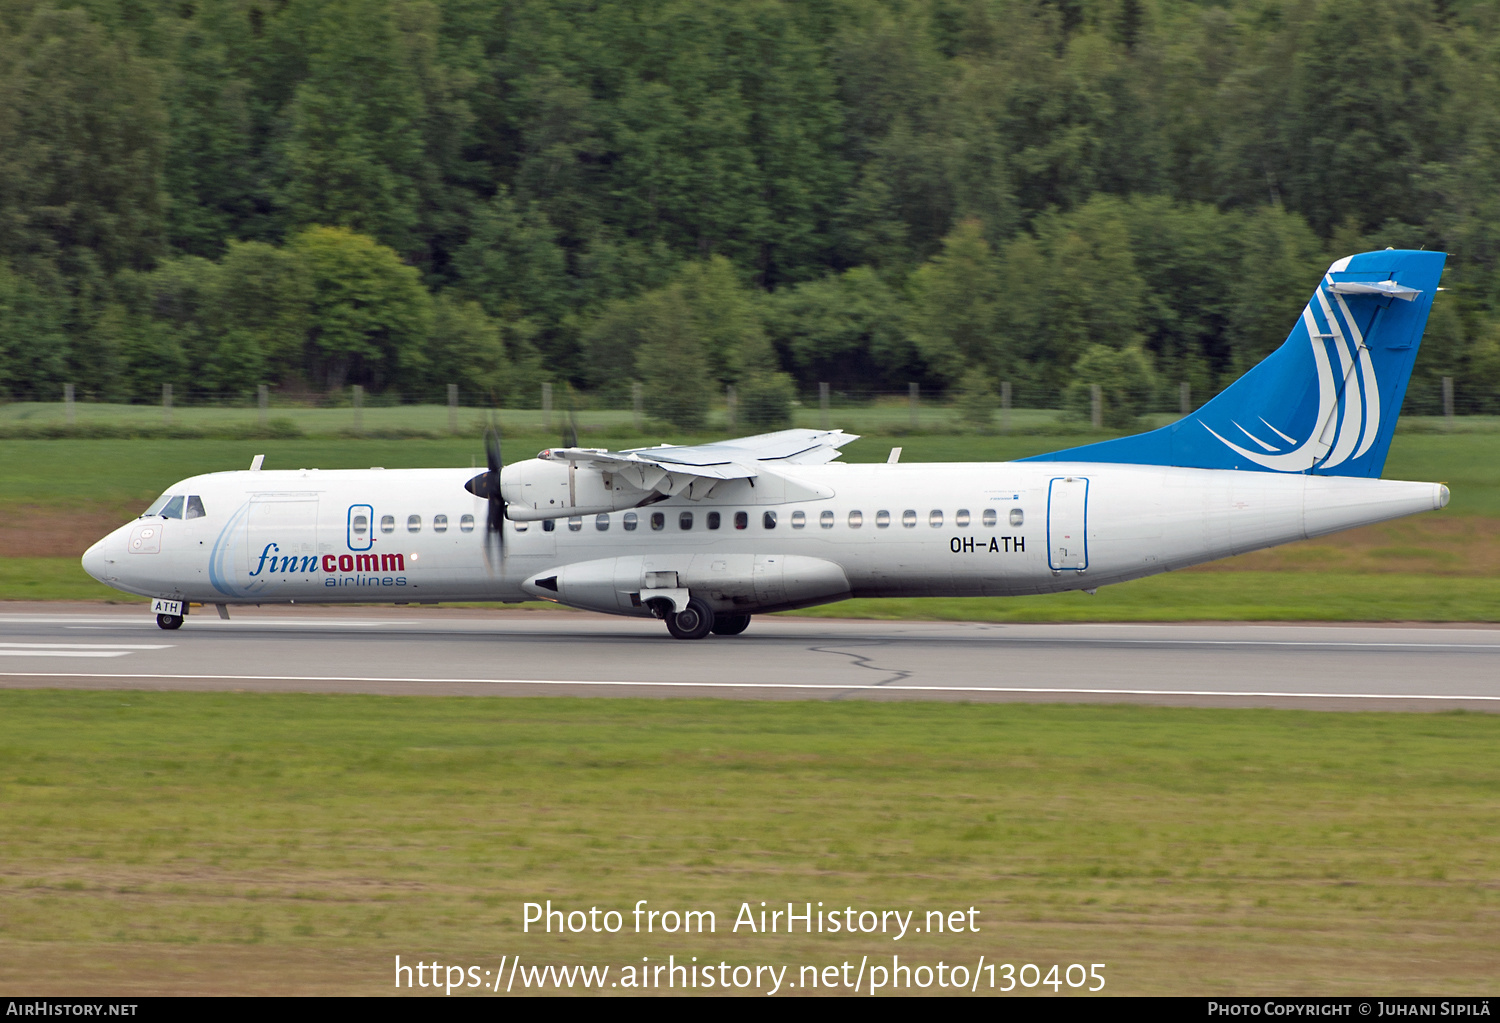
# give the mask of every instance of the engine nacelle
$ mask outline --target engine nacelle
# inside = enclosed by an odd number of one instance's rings
[[[606,473],[590,467],[538,458],[511,464],[503,469],[501,475],[501,493],[506,505],[506,516],[513,521],[534,521],[568,516],[606,513],[636,507],[647,497],[648,493],[628,484],[616,474]]]
[[[809,606],[844,599],[852,594],[848,580],[840,565],[823,559],[797,555],[694,553],[624,556],[563,565],[545,570],[521,583],[527,594],[580,608],[617,614],[649,616],[649,602],[655,598],[670,600],[678,611],[689,593],[706,601],[715,611],[728,614],[759,613]]]

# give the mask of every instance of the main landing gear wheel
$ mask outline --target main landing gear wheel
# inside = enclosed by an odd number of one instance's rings
[[[687,606],[683,611],[666,614],[665,620],[669,633],[676,639],[702,639],[714,628],[715,616],[711,608],[700,598],[693,597],[689,599]]]
[[[711,629],[715,635],[726,636],[738,635],[744,632],[750,623],[751,615],[724,615],[716,617]]]
[[[156,618],[159,628],[166,630],[174,630],[180,628],[183,624],[184,620],[183,616],[177,615],[158,614]]]

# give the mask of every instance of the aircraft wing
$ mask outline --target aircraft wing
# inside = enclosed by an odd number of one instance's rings
[[[603,449],[557,448],[544,451],[538,456],[546,460],[588,466],[604,472],[621,473],[644,480],[655,474],[650,469],[674,476],[716,480],[754,478],[769,463],[822,464],[838,458],[840,448],[859,437],[839,430],[828,431],[794,429],[696,445],[668,445],[611,452]]]

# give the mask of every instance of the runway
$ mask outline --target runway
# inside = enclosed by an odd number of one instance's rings
[[[161,631],[140,607],[12,605],[30,610],[0,613],[0,687],[377,693],[412,695],[529,695],[1135,703],[1349,710],[1500,710],[1500,629],[1482,628],[1188,624],[1042,625],[862,621],[773,617],[757,619],[741,637],[675,642],[657,622],[579,614],[425,608],[253,608],[233,611],[231,622],[198,614],[176,632]]]

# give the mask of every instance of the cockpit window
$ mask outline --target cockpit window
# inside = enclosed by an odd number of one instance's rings
[[[171,498],[159,513],[163,518],[174,519],[181,519],[183,515],[184,496],[178,495]]]
[[[190,495],[187,499],[185,515],[185,519],[192,519],[206,516],[206,512],[200,496],[196,495]]]
[[[141,517],[146,517],[159,515],[164,507],[171,499],[170,493],[162,495],[155,500],[146,510],[141,513]]]

